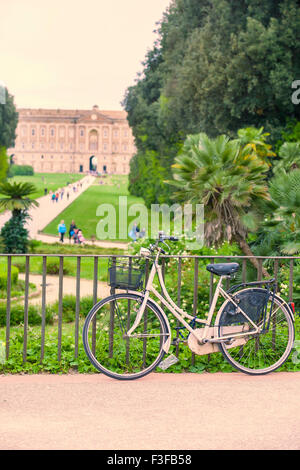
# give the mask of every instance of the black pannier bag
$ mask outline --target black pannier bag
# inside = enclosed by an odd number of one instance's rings
[[[243,313],[239,311],[239,308],[243,310],[250,319],[257,325],[263,321],[265,322],[269,299],[271,298],[271,304],[269,303],[270,308],[272,309],[273,300],[274,294],[269,289],[253,288],[238,292],[231,297],[238,306],[234,305],[234,303],[229,301],[224,309],[222,317],[222,326],[244,323],[248,323],[248,320]]]

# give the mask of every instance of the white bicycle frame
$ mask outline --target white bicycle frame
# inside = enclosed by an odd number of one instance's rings
[[[169,295],[163,279],[161,266],[158,263],[159,258],[161,251],[158,247],[158,252],[152,266],[146,286],[142,302],[133,325],[127,333],[128,337],[134,336],[133,332],[137,327],[141,320],[148,301],[153,299],[149,296],[152,292],[160,301],[179,321],[197,340],[199,342],[203,344],[207,342],[220,342],[228,339],[228,336],[218,336],[217,334],[212,337],[208,334],[211,329],[210,325],[215,309],[219,295],[221,294],[223,298],[233,303],[237,309],[237,313],[241,312],[253,327],[251,334],[259,333],[260,329],[235,302],[233,298],[222,288],[222,282],[228,276],[220,276],[210,307],[206,320],[196,318],[190,315],[175,304]],[[201,339],[195,332],[195,331],[184,318],[191,320],[195,319],[197,323],[204,325]],[[153,285],[153,281],[156,273],[157,273],[163,296],[157,291]],[[231,332],[230,337],[232,338],[236,337],[249,336],[249,331],[245,332],[236,332],[238,333]],[[169,332],[170,330],[170,326],[168,321]]]

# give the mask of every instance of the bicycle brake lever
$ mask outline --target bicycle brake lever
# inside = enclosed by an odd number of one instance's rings
[[[162,240],[162,242],[170,251],[170,248],[166,242]]]

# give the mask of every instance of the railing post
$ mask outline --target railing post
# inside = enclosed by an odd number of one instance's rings
[[[94,256],[94,267],[93,288],[93,305],[97,304],[97,300],[98,292],[97,294],[98,280],[98,257]],[[97,320],[97,316],[95,315],[92,322],[92,350],[93,354],[95,354],[96,344],[96,336]]]
[[[115,308],[113,303],[111,303],[110,308],[110,315],[109,334],[109,357],[111,358],[113,357],[113,353],[114,333],[114,316]],[[116,258],[114,255],[112,258],[112,266],[115,266],[116,264]],[[112,296],[115,292],[115,288],[112,288],[111,290]]]
[[[7,294],[6,315],[6,359],[10,358],[9,357],[10,341],[10,325],[11,303],[11,269],[12,257],[8,254],[7,261]]]
[[[290,259],[289,272],[289,302],[292,302],[293,298],[293,274],[294,260],[292,259]]]
[[[76,360],[78,357],[78,348],[79,328],[79,324],[80,304],[80,276],[81,262],[81,258],[79,255],[77,258],[76,280],[76,298],[75,319],[75,337],[74,356]]]
[[[42,286],[42,316],[41,337],[41,350],[40,363],[42,363],[44,356],[45,335],[46,315],[46,271],[47,257],[43,255]]]
[[[62,255],[59,258],[59,292],[58,319],[58,360],[60,363],[61,359],[61,353],[62,333],[62,321],[63,307],[62,303],[63,299],[63,263],[64,259]]]
[[[181,281],[182,263],[182,259],[180,255],[178,258],[178,268],[177,287],[177,304],[179,308],[181,304]],[[179,345],[177,341],[176,343],[176,357],[178,357],[179,351]],[[179,336],[179,331],[177,328],[176,333],[176,340],[178,340]],[[179,327],[180,325],[180,323],[178,319],[177,321],[177,325],[175,326]]]
[[[27,362],[26,361],[27,355],[27,343],[28,323],[28,304],[29,284],[29,264],[30,260],[29,256],[26,256],[25,261],[25,288],[24,309],[24,329],[23,350],[23,363]]]

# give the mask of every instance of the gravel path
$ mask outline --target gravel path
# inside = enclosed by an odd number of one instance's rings
[[[46,303],[52,303],[58,300],[59,284],[59,276],[47,275],[46,282],[47,282],[46,295]],[[41,304],[42,298],[41,291],[42,279],[42,275],[30,274],[29,281],[35,284],[39,292],[39,296],[34,296],[29,299],[29,303],[34,304]],[[64,276],[63,279],[63,295],[69,294],[76,295],[76,277]],[[81,279],[80,282],[80,297],[93,296],[93,280]],[[104,282],[98,282],[98,298],[100,299],[109,295],[110,293],[110,287]],[[25,274],[20,272],[19,278],[25,280]]]

